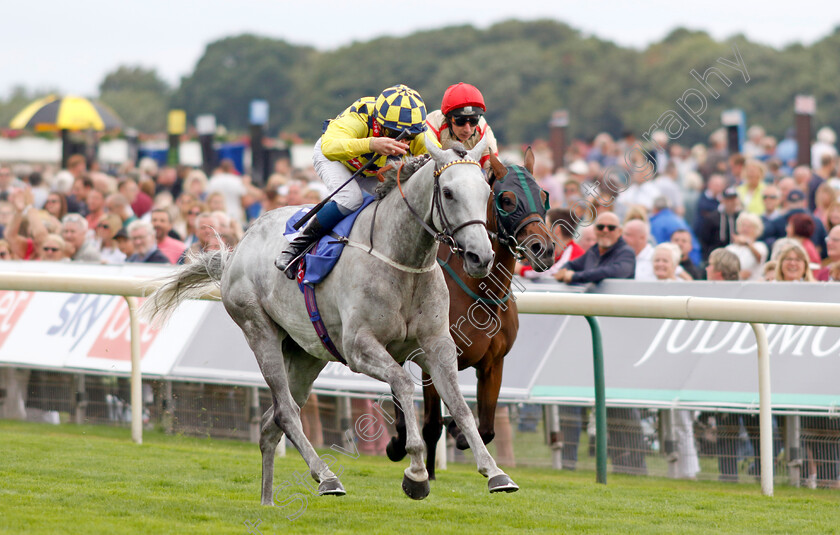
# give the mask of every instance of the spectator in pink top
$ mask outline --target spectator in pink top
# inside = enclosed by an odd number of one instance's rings
[[[158,249],[168,258],[171,263],[175,264],[186,249],[185,243],[170,236],[169,234],[172,229],[171,217],[169,211],[161,208],[152,210],[151,215],[151,223],[154,229]]]

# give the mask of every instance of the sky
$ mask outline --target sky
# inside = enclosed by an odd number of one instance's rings
[[[154,68],[162,78],[175,87],[192,70],[208,44],[224,37],[250,33],[285,40],[291,44],[308,45],[324,51],[385,35],[402,37],[417,31],[464,24],[485,28],[504,20],[552,19],[564,22],[584,33],[640,49],[661,39],[676,27],[704,30],[718,40],[740,33],[757,42],[780,48],[796,41],[808,45],[830,33],[840,22],[836,2],[809,0],[795,2],[704,0],[695,2],[595,0],[583,1],[541,0],[516,2],[487,0],[464,2],[418,0],[407,2],[370,0],[363,2],[324,0],[144,0],[138,3],[115,0],[76,0],[72,2],[29,0],[4,3],[0,42],[0,97],[6,98],[14,86],[94,96],[106,74],[123,65]],[[423,42],[417,42],[417,54],[422,54]]]

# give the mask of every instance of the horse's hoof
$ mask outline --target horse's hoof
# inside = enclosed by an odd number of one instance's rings
[[[491,478],[488,482],[489,493],[504,492],[516,492],[519,488],[510,477],[505,474],[501,474]]]
[[[398,462],[404,459],[407,454],[406,450],[404,445],[399,445],[397,437],[392,437],[386,447],[386,453],[389,459],[394,462]]]
[[[325,480],[320,482],[318,489],[319,496],[328,495],[338,496],[342,496],[346,494],[346,492],[343,486],[338,478]]]
[[[406,495],[412,499],[417,500],[421,500],[427,497],[430,492],[430,485],[428,480],[418,482],[411,479],[405,474],[402,484],[402,488]]]

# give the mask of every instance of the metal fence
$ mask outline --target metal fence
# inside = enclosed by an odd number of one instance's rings
[[[707,412],[636,407],[609,407],[607,412],[608,454],[612,473],[756,483],[760,475],[758,414],[729,412]],[[496,437],[489,447],[500,466],[538,466],[569,470],[596,470],[594,410],[584,406],[512,404],[500,406],[496,420]],[[157,427],[174,434],[254,441],[259,435],[255,424],[272,403],[268,389],[199,383],[146,381],[143,390],[143,418],[146,429]],[[125,378],[31,370],[28,377],[25,404],[28,419],[53,423],[64,422],[130,426],[130,381]],[[773,419],[774,478],[777,483],[840,489],[840,415],[776,415]],[[320,394],[312,397],[301,413],[305,433],[316,448],[329,448],[332,444],[346,446],[355,421],[363,414],[374,415],[387,430],[375,443],[355,439],[356,447],[364,455],[383,455],[394,426],[374,409],[372,400]],[[449,440],[448,462],[473,463],[470,451],[457,451]],[[0,403],[6,402],[5,390],[0,390]],[[417,414],[422,419],[422,403],[417,403]]]

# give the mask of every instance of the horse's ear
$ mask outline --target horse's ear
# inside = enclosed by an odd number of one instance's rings
[[[437,139],[427,131],[423,134],[425,137],[425,145],[427,150],[430,155],[437,163],[441,163],[444,157],[444,152],[439,147]]]
[[[507,169],[501,161],[491,151],[489,158],[491,164],[491,168],[488,174],[489,178],[488,182],[491,187],[496,179],[504,177],[507,173]]]
[[[535,157],[533,152],[530,146],[525,150],[524,162],[524,166],[528,171],[529,173],[533,174],[534,165],[535,161]]]

